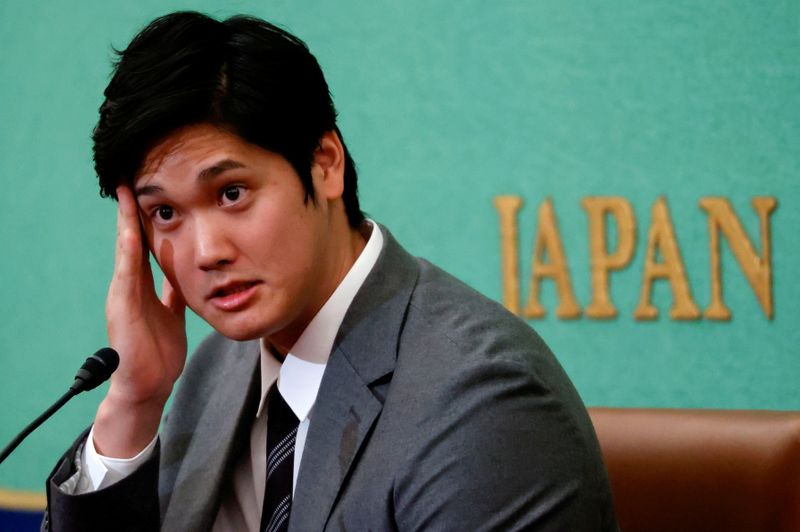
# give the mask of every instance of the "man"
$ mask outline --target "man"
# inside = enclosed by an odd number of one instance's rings
[[[94,135],[96,167],[102,192],[119,201],[116,262],[107,302],[108,335],[122,359],[89,433],[81,436],[48,480],[48,512],[44,526],[56,530],[389,530],[608,530],[616,528],[605,471],[586,411],[565,374],[538,336],[523,322],[430,264],[405,253],[386,228],[364,218],[358,204],[355,168],[336,125],[334,107],[318,63],[299,39],[263,21],[239,16],[220,22],[195,13],[176,13],[153,21],[121,52]],[[185,368],[184,310],[187,305],[217,331],[199,347]],[[166,276],[160,300],[157,296],[148,260],[148,249]],[[170,412],[157,435],[168,396],[182,374]]]

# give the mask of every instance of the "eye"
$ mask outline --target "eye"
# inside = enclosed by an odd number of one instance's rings
[[[157,205],[150,208],[146,211],[153,224],[165,229],[174,225],[178,220],[178,213],[175,208],[169,205],[165,205]]]
[[[156,208],[154,215],[162,221],[167,221],[171,220],[174,216],[174,212],[173,208],[169,206],[164,205]]]
[[[222,189],[219,201],[221,205],[232,204],[237,202],[241,200],[245,193],[245,188],[240,185],[229,185]]]

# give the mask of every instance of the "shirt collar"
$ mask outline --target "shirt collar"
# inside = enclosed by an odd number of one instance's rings
[[[377,224],[371,220],[366,220],[372,229],[365,247],[348,272],[326,302],[311,321],[287,354],[282,364],[275,358],[265,340],[261,340],[261,397],[257,417],[261,415],[264,408],[267,393],[276,379],[282,396],[301,422],[307,418],[316,398],[322,378],[337,333],[352,301],[376,262],[383,246],[383,236]]]

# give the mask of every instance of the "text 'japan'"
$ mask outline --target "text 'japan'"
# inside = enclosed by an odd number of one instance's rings
[[[609,286],[611,274],[628,266],[633,258],[636,245],[636,219],[630,201],[620,196],[595,196],[582,198],[581,205],[588,218],[588,241],[592,291],[590,303],[582,310],[576,298],[552,199],[547,198],[539,205],[534,243],[529,296],[523,308],[520,303],[518,214],[524,202],[520,196],[505,195],[495,197],[494,204],[499,216],[502,266],[503,304],[512,312],[527,318],[543,318],[547,313],[540,300],[541,281],[546,280],[554,281],[558,302],[555,314],[560,319],[575,319],[584,314],[591,319],[612,319],[619,313],[611,298]],[[723,299],[720,243],[721,237],[725,239],[767,319],[772,319],[774,310],[773,299],[770,218],[777,205],[776,198],[769,196],[752,197],[751,204],[759,223],[759,242],[754,245],[729,201],[722,197],[704,197],[699,200],[699,208],[706,214],[708,230],[708,259],[710,271],[710,302],[702,312],[694,299],[665,197],[660,197],[652,204],[650,225],[648,229],[638,302],[632,316],[639,321],[657,319],[659,312],[652,302],[653,281],[666,280],[673,296],[669,317],[674,320],[730,320],[732,312]],[[615,222],[616,234],[609,238],[611,218]]]

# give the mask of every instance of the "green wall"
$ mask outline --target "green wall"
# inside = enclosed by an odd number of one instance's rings
[[[308,42],[327,74],[341,118],[342,129],[360,169],[363,205],[370,215],[388,226],[413,253],[429,258],[494,299],[501,298],[499,226],[493,196],[512,193],[526,200],[519,218],[523,302],[527,298],[537,207],[548,196],[553,198],[577,297],[584,308],[590,297],[587,218],[579,203],[587,195],[621,195],[633,203],[638,225],[636,255],[628,268],[613,275],[612,294],[621,316],[609,321],[555,319],[555,289],[545,281],[543,299],[549,316],[532,324],[553,348],[589,405],[800,409],[799,374],[798,214],[800,154],[800,2],[751,0],[644,2],[640,1],[356,2],[154,1],[12,2],[0,2],[0,223],[0,275],[6,296],[0,306],[0,363],[2,368],[0,446],[63,392],[83,358],[105,343],[104,297],[113,262],[114,204],[98,197],[89,140],[110,68],[111,46],[121,47],[149,19],[171,10],[191,8],[222,16],[245,11],[283,24]],[[775,318],[767,320],[726,244],[722,252],[725,301],[734,313],[731,322],[674,322],[667,317],[672,295],[662,280],[652,297],[662,317],[646,324],[631,317],[638,300],[651,203],[666,195],[694,296],[701,309],[710,299],[707,219],[697,204],[703,196],[727,196],[758,248],[758,221],[748,202],[755,195],[775,196],[780,204],[771,217]],[[39,490],[58,455],[92,418],[102,390],[75,399],[0,467],[0,487]],[[190,328],[193,346],[208,328],[194,319]]]

